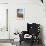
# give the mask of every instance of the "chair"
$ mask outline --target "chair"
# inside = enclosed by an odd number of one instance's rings
[[[20,45],[22,41],[25,41],[24,35],[27,34],[31,35],[32,37],[28,40],[31,42],[32,46],[34,42],[39,43],[39,38],[40,28],[40,24],[33,23],[31,24],[27,23],[27,31],[22,31],[22,34],[18,35],[20,36]],[[27,37],[26,41],[28,39]]]

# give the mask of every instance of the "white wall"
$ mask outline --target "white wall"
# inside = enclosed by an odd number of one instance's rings
[[[8,3],[8,0],[0,0],[0,3]]]

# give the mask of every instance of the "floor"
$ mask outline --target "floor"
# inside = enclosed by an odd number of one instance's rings
[[[0,46],[12,46],[11,43],[0,43]]]
[[[32,46],[30,44],[24,42],[23,41],[21,45],[18,46]],[[33,46],[44,46],[40,44],[39,44],[34,44]]]
[[[10,43],[0,43],[0,46],[15,46],[17,45],[13,45]],[[21,45],[19,44],[16,46],[32,46],[29,44],[24,42],[23,41]],[[32,45],[35,46],[43,46],[41,45]]]

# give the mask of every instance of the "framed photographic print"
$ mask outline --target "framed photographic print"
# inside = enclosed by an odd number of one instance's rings
[[[17,9],[17,18],[24,18],[24,9]]]

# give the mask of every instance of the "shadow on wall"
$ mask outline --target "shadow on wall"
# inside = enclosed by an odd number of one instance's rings
[[[40,38],[42,41],[42,45],[45,46],[44,43],[43,31],[43,27],[44,26],[40,25]]]

